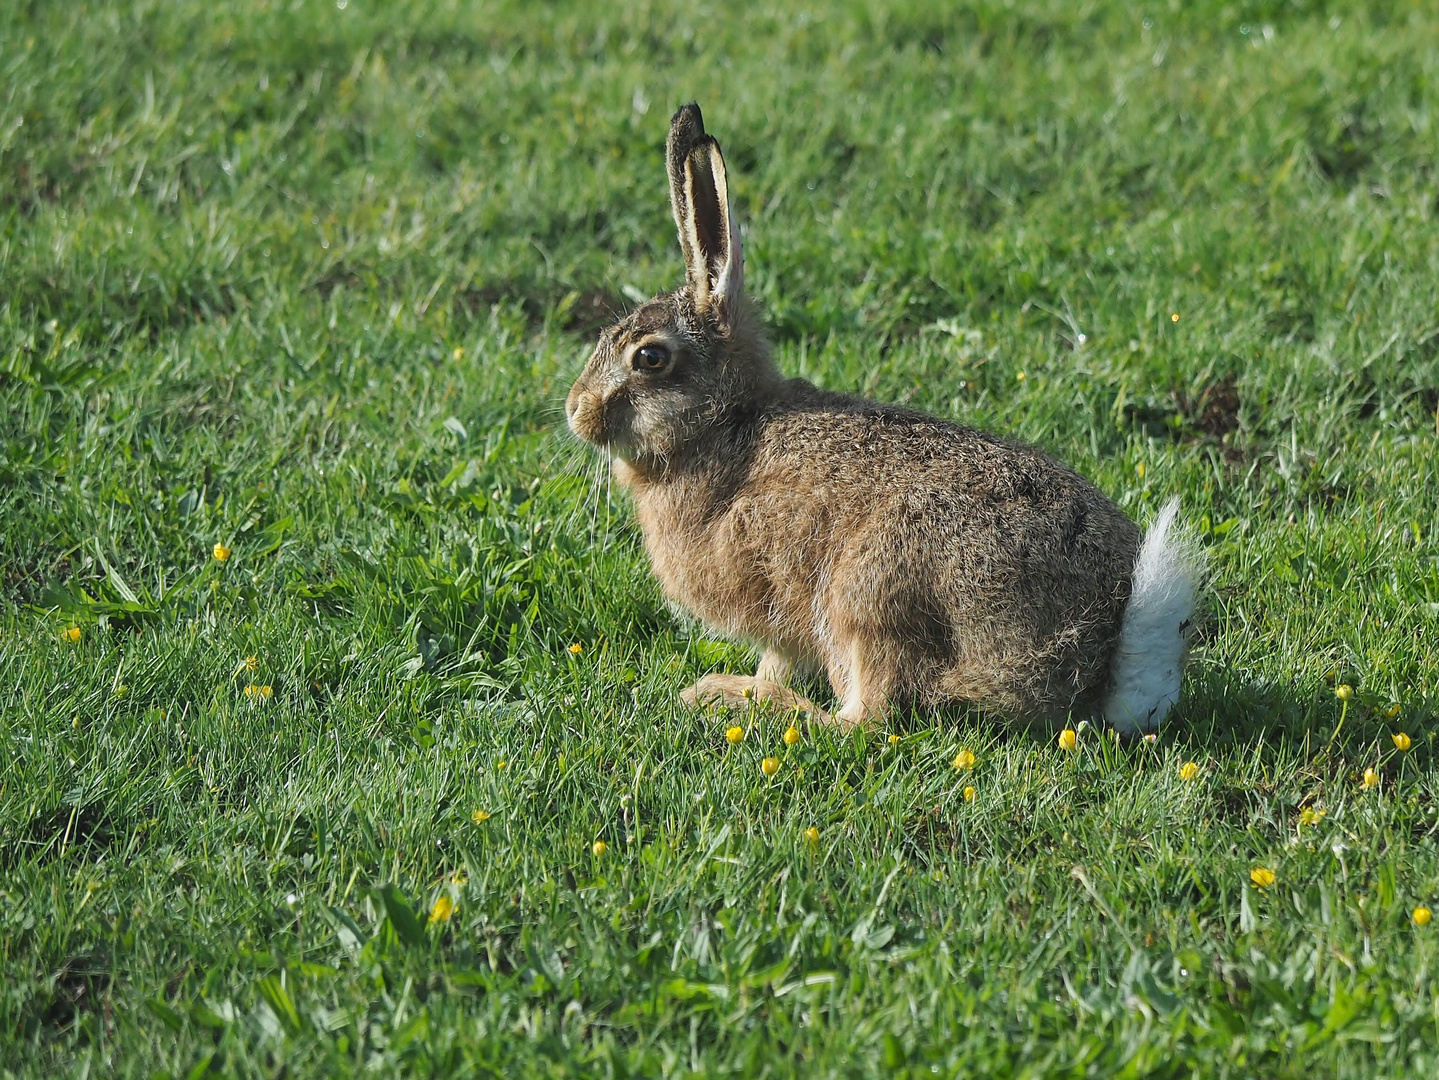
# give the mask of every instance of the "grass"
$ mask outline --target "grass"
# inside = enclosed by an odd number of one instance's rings
[[[0,1022],[3,1076],[547,1075],[1424,1076],[1439,1070],[1438,933],[1410,915],[1439,898],[1434,733],[1439,697],[1439,543],[1434,456],[1439,390],[1439,13],[1422,3],[966,3],[528,5],[392,2],[44,4],[0,1]],[[680,277],[660,155],[670,110],[694,97],[725,147],[757,294],[787,371],[991,427],[1050,447],[1142,519],[1177,492],[1208,549],[1214,577],[1184,699],[1156,743],[1122,746],[1085,729],[1074,752],[980,714],[916,715],[853,739],[814,729],[787,749],[783,717],[691,716],[674,698],[698,674],[754,662],[663,605],[624,501],[563,429],[559,402],[607,313]]]

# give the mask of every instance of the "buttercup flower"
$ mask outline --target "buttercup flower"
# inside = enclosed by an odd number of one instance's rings
[[[725,733],[726,740],[732,745],[737,744],[743,740],[745,735],[744,729],[740,726],[736,725],[728,728]]]
[[[1275,873],[1270,869],[1263,867],[1256,867],[1250,870],[1250,879],[1257,886],[1263,888],[1274,884],[1276,877]]]
[[[76,643],[80,641],[82,636],[82,630],[77,626],[72,626],[62,632],[62,638],[71,643]]]
[[[597,857],[604,855],[608,849],[607,843],[602,840],[596,840],[592,845],[592,854]]]
[[[972,769],[975,765],[976,759],[975,755],[968,749],[964,749],[959,752],[953,760],[952,764],[956,770],[965,771]]]
[[[231,555],[231,549],[221,543],[216,543],[212,550],[213,557],[216,561],[223,562],[229,559]]]
[[[899,734],[891,733],[888,737],[888,741],[890,745],[897,745],[901,740]]]
[[[471,816],[472,820],[475,824],[480,825],[489,820],[491,816],[487,811],[480,809],[476,809]]]
[[[799,742],[801,738],[801,733],[795,726],[791,725],[783,734],[783,740],[787,746],[793,746]]]
[[[508,764],[507,760],[501,759],[496,764],[496,770],[502,771],[506,769]]]
[[[977,792],[974,786],[970,785],[963,788],[963,797],[966,802],[972,802],[975,800]]]
[[[429,915],[429,924],[448,921],[454,913],[455,905],[447,894],[443,893],[436,898]]]
[[[568,646],[568,651],[571,655],[578,656],[582,654],[584,650],[582,644],[576,642]]]
[[[1352,686],[1348,684],[1341,684],[1335,687],[1335,696],[1341,701],[1346,702],[1352,699],[1354,692]]]
[[[1180,314],[1176,312],[1171,314],[1171,322],[1176,323],[1180,320]]]
[[[1392,720],[1398,717],[1402,708],[1399,703],[1394,703],[1383,713],[1384,719]]]
[[[246,657],[243,664],[244,670],[251,672],[258,670],[259,662],[256,656],[252,655]]]
[[[1363,787],[1367,789],[1371,789],[1379,785],[1381,778],[1378,772],[1374,768],[1370,767],[1364,771],[1362,783]]]
[[[263,699],[267,700],[273,696],[273,687],[267,684],[259,686],[258,690],[259,696]]]
[[[1392,740],[1397,749],[1402,752],[1410,750],[1411,744],[1411,738],[1405,733],[1400,732],[1392,734]]]
[[[1066,728],[1058,735],[1058,744],[1060,748],[1069,751],[1075,750],[1077,746],[1077,734],[1075,730]]]
[[[779,767],[779,759],[772,757],[765,757],[761,763],[761,769],[764,775],[770,777],[774,776],[777,772]]]
[[[1300,812],[1299,819],[1300,825],[1315,825],[1324,818],[1326,812],[1321,809],[1317,810],[1310,807],[1305,807]]]
[[[1199,767],[1196,762],[1190,761],[1180,766],[1179,771],[1180,777],[1185,780],[1192,780],[1198,775]]]
[[[1422,905],[1415,907],[1412,913],[1412,919],[1415,925],[1421,927],[1425,927],[1430,923],[1432,916],[1430,909]]]
[[[812,826],[805,829],[803,834],[807,843],[814,845],[818,843],[819,837],[819,830]]]

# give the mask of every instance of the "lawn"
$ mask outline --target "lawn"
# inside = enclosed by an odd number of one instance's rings
[[[595,4],[0,0],[0,1076],[520,1076],[1413,1077],[1439,1075],[1439,931],[1418,908],[1439,907],[1439,515],[1439,10],[1430,2],[999,0]],[[1024,438],[1075,464],[1140,521],[1177,493],[1211,570],[1184,695],[1156,741],[1125,744],[1083,727],[1074,748],[972,711],[908,715],[852,737],[808,726],[791,747],[781,714],[692,714],[676,694],[699,675],[755,662],[664,604],[624,495],[563,425],[562,398],[609,314],[681,279],[662,161],[669,113],[693,98],[724,147],[755,294],[786,372]]]

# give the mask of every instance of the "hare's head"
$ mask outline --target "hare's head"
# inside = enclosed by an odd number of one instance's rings
[[[717,142],[705,132],[699,106],[690,103],[672,118],[666,149],[671,199],[686,268],[686,282],[677,290],[657,296],[601,333],[598,344],[568,395],[566,409],[570,430],[619,458],[664,463],[688,451],[708,428],[770,396],[779,380],[758,325],[743,294],[743,259],[740,236],[729,202],[724,162]]]

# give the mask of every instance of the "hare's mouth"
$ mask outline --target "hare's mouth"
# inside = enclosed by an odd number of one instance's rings
[[[612,398],[608,401],[593,393],[582,393],[574,396],[567,411],[568,426],[577,437],[608,451],[613,455],[622,456],[629,442],[629,425],[623,421],[629,409],[623,407],[625,403],[616,401]]]

